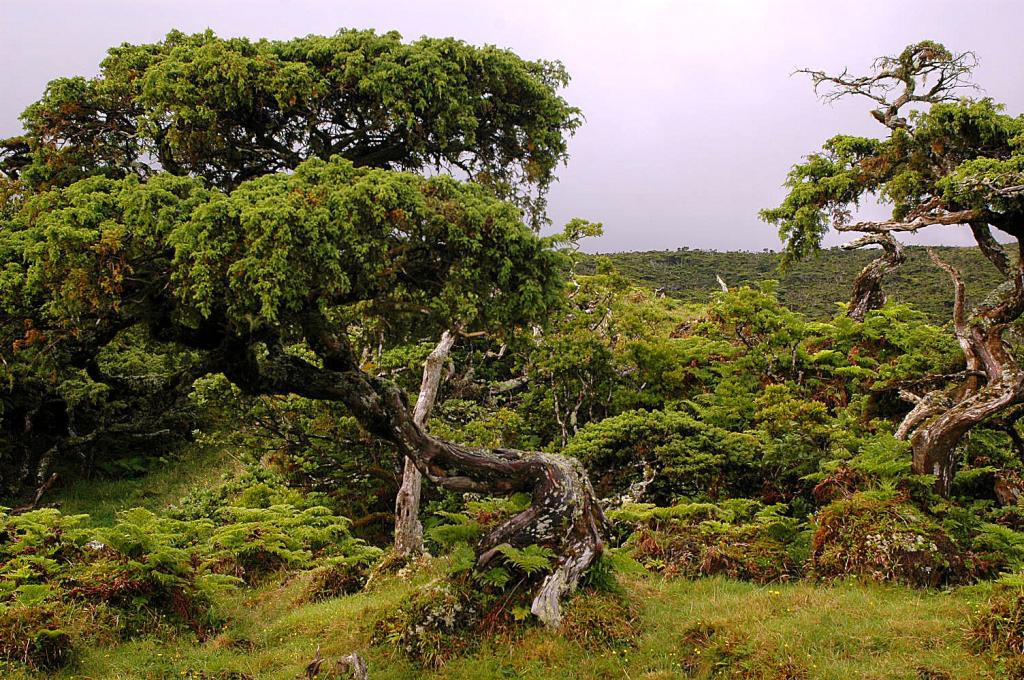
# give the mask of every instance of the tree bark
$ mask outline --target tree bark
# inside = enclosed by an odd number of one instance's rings
[[[903,246],[889,234],[869,234],[843,246],[843,249],[851,250],[868,245],[882,245],[884,254],[864,267],[855,280],[847,313],[849,317],[862,323],[868,311],[882,307],[887,299],[881,286],[883,279],[905,261]]]
[[[948,498],[957,466],[956,448],[965,433],[986,418],[1019,401],[1024,394],[1024,374],[1018,370],[1013,372],[1004,379],[983,388],[969,398],[955,405],[930,422],[918,428],[910,439],[913,457],[912,468],[916,474],[932,474],[936,477],[935,490],[942,496]]]
[[[918,474],[930,474],[936,477],[935,490],[946,498],[950,492],[957,465],[956,448],[966,432],[982,421],[1024,400],[1024,374],[1003,340],[1002,334],[1010,322],[1017,319],[1024,310],[1024,262],[1019,260],[1012,279],[1013,288],[998,304],[977,309],[968,320],[965,310],[965,287],[960,273],[953,267],[940,260],[934,251],[929,251],[932,260],[949,275],[954,285],[954,331],[965,357],[968,378],[948,395],[951,403],[945,408],[932,408],[928,415],[939,412],[933,419],[917,418],[921,422],[910,437],[913,471]],[[907,423],[916,412],[940,403],[934,393],[922,399],[900,427],[899,433],[905,435],[916,423]]]
[[[423,529],[419,517],[422,481],[422,475],[411,458],[405,458],[402,481],[396,497],[394,543],[395,554],[403,558],[414,557],[424,552],[423,539]],[[444,331],[437,345],[424,362],[420,391],[413,414],[415,424],[425,429],[435,402],[441,379],[442,368],[455,340],[455,335],[449,331]]]
[[[268,340],[264,352],[256,352],[257,342],[247,340],[233,344],[230,338],[220,352],[223,373],[243,390],[255,394],[293,393],[310,398],[342,402],[368,432],[395,445],[430,481],[448,490],[498,495],[528,492],[533,500],[530,507],[501,524],[482,539],[478,547],[478,566],[483,569],[498,553],[497,548],[504,544],[520,548],[534,543],[551,549],[556,555],[552,572],[545,577],[534,597],[532,611],[546,626],[557,627],[561,620],[560,598],[575,589],[583,573],[604,550],[607,522],[582,465],[575,459],[553,454],[464,446],[432,437],[413,419],[404,392],[390,381],[370,376],[360,369],[342,335],[330,332],[322,321],[311,320],[305,337],[323,363],[323,368],[284,351],[282,347]]]

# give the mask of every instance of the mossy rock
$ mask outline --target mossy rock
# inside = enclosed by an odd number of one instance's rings
[[[878,581],[894,581],[920,587],[934,587],[965,582],[970,577],[965,556],[946,531],[917,508],[898,498],[880,498],[862,493],[830,503],[818,513],[812,538],[810,564],[812,572],[821,578],[864,577]]]

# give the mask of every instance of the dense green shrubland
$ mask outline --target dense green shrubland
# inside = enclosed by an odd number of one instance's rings
[[[468,655],[491,660],[490,675],[547,675],[553,665],[574,676],[811,678],[821,661],[833,678],[890,673],[897,667],[920,678],[975,677],[989,660],[1013,676],[1023,667],[1020,589],[1024,581],[1024,438],[1016,427],[1023,410],[1002,410],[954,437],[957,476],[939,497],[899,433],[910,388],[952,404],[972,390],[961,344],[944,325],[953,305],[945,279],[916,248],[890,280],[890,303],[852,319],[840,314],[848,283],[873,254],[824,252],[770,282],[780,259],[773,254],[635,253],[590,258],[577,253],[579,238],[600,233],[600,225],[573,219],[559,235],[541,238],[546,193],[581,117],[558,93],[569,79],[561,65],[458,42],[344,30],[331,37],[252,41],[173,32],[157,44],[114,47],[93,79],[58,78],[24,114],[25,135],[0,141],[0,487],[6,499],[0,517],[0,669],[11,676],[40,673],[199,678],[291,677],[313,637],[335,654],[361,648],[401,676],[451,669],[480,678]],[[977,226],[1006,227],[1019,199],[1020,122],[985,100],[940,104],[898,123],[899,106],[878,114],[893,133],[886,141],[837,136],[791,172],[786,201],[761,215],[781,227],[789,264],[819,246],[828,221],[843,222],[865,191],[893,204],[896,219],[969,205]],[[386,554],[401,450],[440,488],[427,489],[427,539],[437,557],[412,561]],[[458,337],[429,429],[447,444],[428,439],[411,415],[424,359],[444,330]],[[211,470],[182,477],[204,481],[177,498],[146,484],[199,460],[231,461],[219,484]],[[944,256],[970,273],[968,305],[998,280],[975,251],[945,249]],[[87,487],[96,478],[132,490],[121,504],[106,498],[96,518],[45,505],[89,508]],[[925,41],[900,56],[902,68],[951,60],[969,69],[973,59]],[[932,649],[971,604],[974,655],[954,643],[953,660]],[[896,600],[907,612],[893,620],[860,609]],[[558,639],[535,629],[531,607],[562,628]],[[552,601],[575,590],[578,567],[582,589],[560,618]],[[520,642],[527,651],[500,663],[494,650]],[[328,674],[318,646],[304,676]],[[541,583],[556,585],[548,605],[534,597]],[[859,614],[827,619],[837,601]],[[132,650],[108,664],[96,660],[107,650]],[[890,636],[905,621],[931,629]],[[979,231],[993,265],[1008,269]],[[996,322],[995,343],[1018,312]],[[915,668],[900,640],[915,641]],[[967,585],[942,602],[935,591]]]
[[[845,318],[814,322],[780,304],[771,285],[715,293],[705,305],[684,305],[635,287],[606,266],[595,276],[581,276],[565,317],[548,327],[503,339],[471,338],[456,346],[431,430],[468,444],[562,449],[585,463],[599,494],[610,501],[611,551],[584,579],[588,590],[566,609],[565,634],[596,650],[628,650],[643,628],[633,606],[617,587],[615,572],[693,578],[720,576],[766,585],[802,579],[862,578],[936,588],[994,578],[1013,585],[1024,566],[1024,511],[996,500],[996,479],[1013,479],[1022,466],[1011,435],[1001,422],[977,428],[966,441],[954,499],[935,497],[927,480],[910,474],[909,448],[891,434],[908,407],[895,396],[900,386],[929,373],[959,371],[959,353],[950,334],[907,306],[889,305],[858,323]],[[216,375],[196,382],[190,394],[198,443],[241,461],[221,482],[197,487],[163,511],[127,510],[108,527],[91,528],[83,518],[48,510],[5,516],[2,648],[7,660],[41,669],[66,665],[91,640],[108,645],[168,630],[202,641],[231,625],[226,603],[241,589],[276,587],[280,574],[297,574],[297,602],[320,603],[359,592],[395,572],[386,560],[372,577],[380,551],[352,537],[354,531],[384,546],[397,462],[390,448],[366,435],[340,407],[295,397],[246,397]],[[371,640],[398,649],[422,667],[435,668],[479,651],[481,639],[517,639],[527,633],[530,589],[550,568],[552,555],[538,546],[503,547],[486,569],[475,568],[473,545],[480,536],[529,504],[528,497],[478,498],[428,492],[427,536],[432,552],[447,556],[441,580],[376,616]],[[414,392],[425,343],[369,359]],[[370,519],[357,528],[341,514]],[[91,632],[85,621],[100,621],[102,634]]]
[[[633,281],[689,303],[703,303],[711,292],[719,290],[718,275],[731,287],[754,285],[766,279],[779,279],[779,299],[788,307],[816,320],[830,320],[836,313],[838,304],[848,302],[852,282],[861,269],[877,256],[877,251],[859,250],[824,249],[780,272],[781,253],[768,251],[757,252],[743,251],[725,252],[685,248],[675,250],[614,253],[607,254],[617,268]],[[923,312],[934,323],[946,323],[953,309],[948,278],[931,263],[923,247],[909,246],[906,263],[886,279],[885,288],[894,302],[912,305]],[[937,247],[942,259],[971,274],[966,281],[969,302],[976,305],[1002,279],[977,248]],[[584,260],[581,268],[593,267],[589,260]]]

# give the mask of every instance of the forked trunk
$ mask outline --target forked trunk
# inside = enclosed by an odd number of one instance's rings
[[[250,347],[223,347],[221,369],[230,380],[250,393],[294,393],[308,398],[342,402],[368,432],[395,445],[431,482],[453,491],[505,496],[525,491],[532,496],[531,506],[503,523],[480,541],[477,564],[483,568],[498,554],[497,548],[504,544],[519,547],[535,544],[551,549],[555,555],[553,568],[534,595],[532,611],[544,624],[555,628],[561,621],[560,599],[575,589],[583,573],[603,553],[608,524],[581,463],[574,459],[554,454],[464,446],[431,437],[414,419],[403,391],[392,383],[366,374],[358,366],[348,346],[336,335],[322,330],[325,325],[313,319],[305,336],[324,363],[322,368],[272,345],[262,354]]]
[[[395,554],[406,559],[424,553],[423,538],[423,529],[419,517],[422,481],[422,475],[411,458],[405,458],[401,485],[396,496],[394,546]],[[437,397],[443,365],[455,340],[455,335],[449,331],[445,331],[437,345],[424,362],[420,392],[415,407],[413,417],[415,424],[425,429]]]
[[[918,402],[895,433],[900,439],[909,435],[912,452],[912,469],[916,474],[935,475],[935,490],[944,497],[949,497],[957,466],[957,447],[964,435],[977,424],[1024,400],[1024,373],[1003,340],[1003,332],[1009,323],[1019,317],[1024,306],[1024,260],[1018,262],[1011,289],[997,305],[980,307],[968,320],[965,310],[965,286],[959,272],[941,260],[933,251],[929,251],[932,261],[949,274],[954,286],[953,329],[965,357],[966,367],[964,382],[945,393],[936,391],[921,397],[910,397]]]

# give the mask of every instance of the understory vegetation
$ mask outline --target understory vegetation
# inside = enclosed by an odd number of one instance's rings
[[[329,406],[296,397],[247,397],[216,376],[196,383],[189,400],[199,423],[191,443],[166,454],[126,449],[133,462],[57,488],[37,509],[3,515],[0,639],[7,674],[57,673],[62,677],[295,677],[319,653],[330,663],[356,649],[368,659],[376,677],[462,676],[819,677],[1016,677],[1024,636],[1019,590],[1024,583],[1024,511],[1007,492],[1022,475],[1015,433],[1000,422],[975,429],[965,443],[952,498],[936,496],[930,480],[911,473],[908,446],[891,435],[904,407],[893,392],[926,370],[956,370],[955,339],[908,306],[890,305],[857,322],[841,316],[829,322],[810,321],[778,303],[772,284],[713,293],[706,304],[684,304],[636,286],[605,264],[603,273],[578,277],[572,312],[539,342],[527,337],[502,349],[474,339],[453,356],[432,428],[457,441],[563,450],[584,463],[608,509],[610,551],[588,571],[557,632],[540,631],[530,615],[530,593],[552,564],[553,552],[540,546],[505,547],[487,569],[477,569],[473,545],[495,526],[529,506],[528,495],[494,498],[425,489],[428,556],[409,562],[388,557],[389,498],[379,489],[397,486],[398,458]],[[412,345],[405,354],[376,359],[384,372],[412,376],[425,351]],[[515,390],[495,390],[519,374],[527,378]],[[927,633],[940,636],[944,645],[919,645]]]

